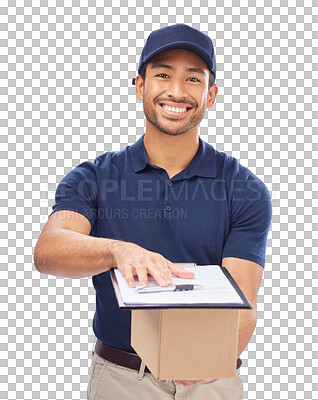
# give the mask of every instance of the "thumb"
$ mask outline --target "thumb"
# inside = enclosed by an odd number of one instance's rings
[[[193,279],[195,276],[196,275],[192,272],[185,269],[184,268],[173,263],[168,260],[166,260],[168,268],[170,269],[171,273],[180,278],[191,279]]]

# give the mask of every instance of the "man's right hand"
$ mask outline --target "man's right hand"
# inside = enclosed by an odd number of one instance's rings
[[[157,282],[160,286],[168,286],[172,284],[172,274],[180,278],[193,279],[195,275],[192,272],[188,271],[164,258],[161,254],[147,250],[133,243],[127,242],[117,242],[114,246],[114,256],[116,268],[124,275],[129,287],[135,287],[134,280],[134,276],[137,276],[139,281],[140,285],[148,285],[148,274],[150,274]]]

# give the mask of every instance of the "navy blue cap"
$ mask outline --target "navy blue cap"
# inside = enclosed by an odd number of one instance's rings
[[[185,24],[177,24],[158,29],[154,31],[150,34],[142,51],[139,63],[138,72],[139,74],[143,65],[149,61],[152,57],[161,52],[171,49],[183,49],[191,51],[195,53],[203,59],[212,73],[216,78],[216,62],[213,44],[210,37],[200,31]],[[132,81],[133,85],[135,84],[135,77]]]

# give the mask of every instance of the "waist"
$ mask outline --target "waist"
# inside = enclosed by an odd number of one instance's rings
[[[95,347],[94,352],[102,358],[106,360],[124,367],[130,368],[139,371],[142,360],[137,354],[132,353],[116,348],[104,343],[97,338]],[[240,368],[242,361],[239,357],[237,361],[236,369]],[[145,372],[151,372],[146,365]]]

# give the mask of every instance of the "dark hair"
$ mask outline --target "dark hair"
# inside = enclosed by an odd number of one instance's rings
[[[215,81],[215,78],[212,72],[210,70],[209,72],[209,81],[208,90],[212,87]],[[143,65],[139,73],[143,80],[144,81],[145,81],[146,73],[146,68],[148,63],[147,63]]]

